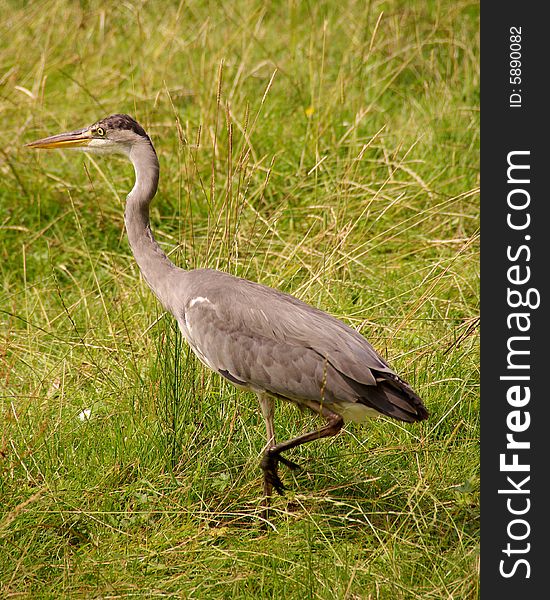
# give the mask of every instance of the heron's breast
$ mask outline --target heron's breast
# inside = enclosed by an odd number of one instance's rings
[[[211,363],[202,351],[200,347],[196,344],[188,328],[182,321],[178,320],[179,327],[185,339],[195,354],[201,362],[211,369],[215,371],[217,370],[215,366],[211,364]]]
[[[199,341],[196,335],[194,335],[193,320],[189,315],[189,310],[186,310],[183,316],[178,317],[177,321],[184,338],[201,362],[214,371],[218,370],[216,366],[212,364],[201,348]],[[211,304],[207,297],[198,296],[190,300],[188,307],[191,308],[198,303],[206,303]]]

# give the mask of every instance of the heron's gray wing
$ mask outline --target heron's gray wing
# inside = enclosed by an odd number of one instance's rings
[[[307,399],[318,401],[325,395],[327,401],[338,398],[354,402],[352,389],[343,383],[330,363],[311,348],[279,338],[272,331],[267,335],[248,320],[245,324],[235,321],[233,310],[231,317],[218,303],[204,300],[191,305],[186,314],[186,337],[198,356],[211,368],[224,376],[235,384],[257,391],[265,391],[294,400]]]
[[[388,365],[363,336],[353,329],[334,317],[301,301],[294,297],[271,288],[215,271],[203,270],[197,272],[195,292],[197,297],[206,297],[213,303],[208,307],[215,310],[219,318],[234,329],[255,337],[271,339],[301,348],[311,348],[344,374],[363,384],[373,385],[375,381],[372,370],[382,373],[394,373]]]
[[[213,271],[202,271],[185,305],[182,328],[191,345],[206,364],[235,383],[254,389],[265,390],[292,399],[323,399],[329,402],[362,402],[378,411],[410,421],[411,402],[408,391],[415,395],[410,388],[400,380],[366,340],[355,331],[333,317],[290,296],[269,288]],[[404,388],[406,399],[398,397]],[[370,388],[367,395],[364,387]]]

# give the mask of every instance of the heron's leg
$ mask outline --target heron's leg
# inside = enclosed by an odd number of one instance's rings
[[[328,423],[324,427],[270,447],[265,450],[261,465],[264,472],[264,481],[269,483],[269,485],[282,495],[284,491],[284,486],[277,473],[277,466],[279,461],[292,467],[298,466],[279,455],[286,451],[308,442],[338,434],[344,423],[343,417],[329,410],[319,402],[312,401],[302,402],[311,409],[327,419]]]
[[[275,446],[274,419],[274,399],[265,393],[257,393],[262,414],[264,418],[266,426],[267,442],[265,449],[271,448]]]
[[[276,446],[274,427],[274,399],[265,393],[257,393],[258,398],[260,405],[261,411],[265,421],[267,438],[267,442],[264,448],[264,453]],[[267,477],[264,470],[264,497],[263,506],[264,504],[263,518],[267,520],[269,516],[269,506],[273,488],[271,479]]]
[[[261,411],[265,421],[267,438],[267,443],[264,449],[264,454],[276,445],[274,429],[274,399],[265,393],[257,393]],[[266,477],[264,471],[264,494],[266,511],[269,505],[269,499],[272,494],[272,483],[269,478]]]

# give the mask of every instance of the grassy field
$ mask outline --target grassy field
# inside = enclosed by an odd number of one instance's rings
[[[20,2],[0,0],[0,597],[5,598],[141,597],[319,599],[470,599],[478,596],[479,509],[478,278],[478,154],[479,52],[477,3],[432,1],[220,2]],[[347,427],[337,438],[309,444],[288,455],[305,468],[297,475],[281,468],[288,494],[275,498],[268,532],[261,528],[261,451],[266,438],[255,395],[239,392],[200,365],[148,289],[132,259],[123,229],[123,202],[133,183],[133,169],[122,160],[59,152],[39,153],[23,148],[31,139],[86,125],[113,112],[130,112],[144,125],[156,145],[161,165],[160,191],[152,208],[152,224],[160,243],[180,267],[212,266],[283,289],[337,316],[363,333],[424,399],[432,418],[411,427],[384,419]],[[318,419],[279,402],[276,415],[277,438],[283,440],[318,426]]]

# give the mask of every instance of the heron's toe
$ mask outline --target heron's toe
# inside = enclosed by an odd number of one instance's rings
[[[278,474],[278,461],[281,460],[280,456],[274,455],[267,451],[264,455],[260,464],[264,474],[265,489],[269,489],[270,485],[276,490],[279,495],[284,495],[285,486],[284,485]]]
[[[278,460],[284,464],[287,467],[294,471],[298,471],[302,470],[302,467],[298,464],[280,455],[279,454]]]

